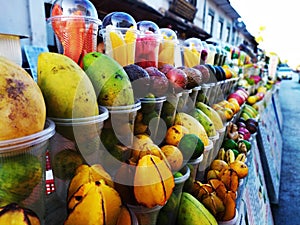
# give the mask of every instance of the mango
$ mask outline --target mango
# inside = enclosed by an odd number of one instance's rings
[[[49,52],[44,52],[39,55],[37,68],[38,74],[38,84],[42,91],[45,101],[47,109],[47,116],[58,118],[80,118],[94,116],[99,114],[99,112],[96,95],[91,82],[88,77],[78,64],[77,64],[67,56],[61,54]]]
[[[98,104],[105,106],[119,106],[130,105],[134,104],[134,95],[132,86],[129,78],[123,67],[116,61],[112,58],[106,55],[99,52],[92,52],[85,55],[83,59],[83,66],[84,70],[90,79],[92,83],[97,96]]]
[[[0,100],[0,140],[7,140],[21,137],[36,133],[44,129],[46,115],[46,107],[43,95],[39,87],[29,74],[21,67],[13,62],[3,57],[0,57],[0,91],[1,95]]]

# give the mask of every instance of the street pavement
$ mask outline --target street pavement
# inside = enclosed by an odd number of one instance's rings
[[[292,80],[282,80],[280,86],[279,97],[283,119],[282,138],[283,142],[282,153],[282,159],[280,181],[280,186],[279,203],[275,205],[272,205],[272,212],[275,225],[300,225],[299,215],[300,205],[300,83],[298,83],[298,74],[295,73]]]

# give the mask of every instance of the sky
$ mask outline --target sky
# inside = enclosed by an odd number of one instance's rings
[[[282,61],[286,61],[290,66],[294,67],[300,63],[300,10],[300,0],[286,0],[282,1],[278,0],[230,0],[231,4],[241,17],[246,26],[246,29],[255,37],[259,35],[259,28],[263,26],[266,28],[261,33],[264,41],[258,46],[268,53],[273,52],[277,54]]]

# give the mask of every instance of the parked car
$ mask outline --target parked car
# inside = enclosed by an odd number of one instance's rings
[[[293,72],[294,73],[292,69],[286,64],[282,64],[284,65],[279,65],[277,68],[277,77],[280,79],[287,79],[291,80],[293,76]]]

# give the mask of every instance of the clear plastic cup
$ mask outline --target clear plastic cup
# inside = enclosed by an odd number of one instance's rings
[[[213,141],[211,140],[209,140],[209,145],[205,146],[204,151],[202,155],[203,155],[203,159],[201,163],[199,165],[196,175],[195,179],[201,181],[205,181],[206,169],[206,168],[210,166],[210,158],[209,160],[210,151],[214,150],[213,149]]]
[[[189,96],[191,100],[191,106],[189,107],[193,108],[194,107],[197,100],[197,98],[198,94],[201,89],[201,86],[197,86],[193,88],[192,91]]]
[[[209,152],[208,161],[209,166],[214,159],[219,149],[218,150],[219,135],[218,131],[215,136],[212,136],[208,138],[213,142],[213,149]]]
[[[161,28],[160,31],[162,38],[161,42],[159,46],[158,61],[158,65],[159,67],[166,64],[175,65],[175,50],[177,43],[178,45],[177,37],[176,33],[172,30],[168,28]]]
[[[188,166],[186,165],[178,172],[181,172],[183,176],[174,178],[175,184],[175,188],[174,186],[173,192],[170,198],[166,204],[160,211],[158,216],[157,223],[156,225],[172,225],[176,224],[178,211],[182,192],[185,181],[189,178],[190,174],[190,170]]]
[[[201,156],[195,159],[191,159],[187,162],[191,167],[190,176],[192,180],[195,180],[198,173],[198,172],[200,165],[201,164],[203,163],[204,155],[203,153]]]
[[[189,38],[184,41],[182,47],[181,45],[182,56],[182,60],[183,60],[182,64],[187,67],[192,67],[200,64],[201,52],[203,49],[202,42],[200,39],[196,38]]]
[[[99,19],[87,16],[61,16],[55,16],[48,18],[48,22],[51,26],[55,34],[55,38],[58,52],[65,55],[69,57],[79,64],[81,63],[82,55],[87,53],[97,51],[97,44],[98,28],[101,23]]]
[[[161,36],[160,34],[150,33],[141,33],[139,32],[137,36],[136,42],[135,57],[135,63],[143,68],[150,67],[158,67],[158,62],[159,48],[161,41]]]
[[[218,221],[218,225],[236,225],[239,215],[237,208],[235,214],[235,215],[233,219],[226,221]]]
[[[50,140],[49,153],[50,161],[54,179],[56,191],[59,200],[64,204],[66,204],[68,186],[75,173],[75,170],[78,166],[86,163],[91,164],[100,163],[103,153],[103,149],[101,146],[101,142],[100,137],[104,122],[108,117],[108,113],[107,109],[103,107],[99,107],[99,115],[90,117],[65,119],[61,118],[50,118],[54,121],[56,128],[56,133]]]
[[[166,100],[166,96],[161,96],[163,97],[149,98],[140,98],[141,106],[135,121],[134,133],[135,135],[140,134],[146,134],[150,136],[154,143],[159,144],[163,141],[165,132],[166,132],[167,128],[165,124],[161,122],[161,114],[163,106],[163,104]],[[160,132],[158,133],[159,128]]]
[[[45,224],[45,203],[46,183],[44,174],[47,172],[45,171],[46,165],[46,151],[49,145],[49,139],[55,134],[55,125],[53,121],[47,119],[43,130],[34,134],[9,140],[0,141],[0,177],[3,184],[0,191],[1,195],[0,205],[2,207],[11,203],[17,203],[22,207],[27,208],[35,212],[39,217],[41,224]]]
[[[137,30],[134,28],[116,28],[112,26],[107,26],[106,28],[100,31],[101,34],[103,38],[105,50],[105,54],[106,54],[117,61],[121,66],[126,66],[132,64],[134,64],[135,60],[135,54],[137,34]]]
[[[188,106],[188,104],[187,104],[190,99],[189,98],[190,94],[192,93],[192,89],[186,89],[182,91],[182,95],[179,99],[178,106],[177,105],[177,110],[178,112],[182,112],[186,111],[186,109]]]
[[[161,115],[161,117],[164,121],[167,127],[171,127],[174,123],[175,118],[177,110],[178,103],[180,98],[182,95],[182,93],[180,92],[178,93],[172,93],[168,94],[166,100],[163,104]]]
[[[138,221],[138,224],[141,225],[156,225],[158,215],[160,211],[163,206],[160,206],[158,205],[154,207],[150,208],[145,207],[141,205],[133,205],[127,204],[128,208],[134,213]]]

